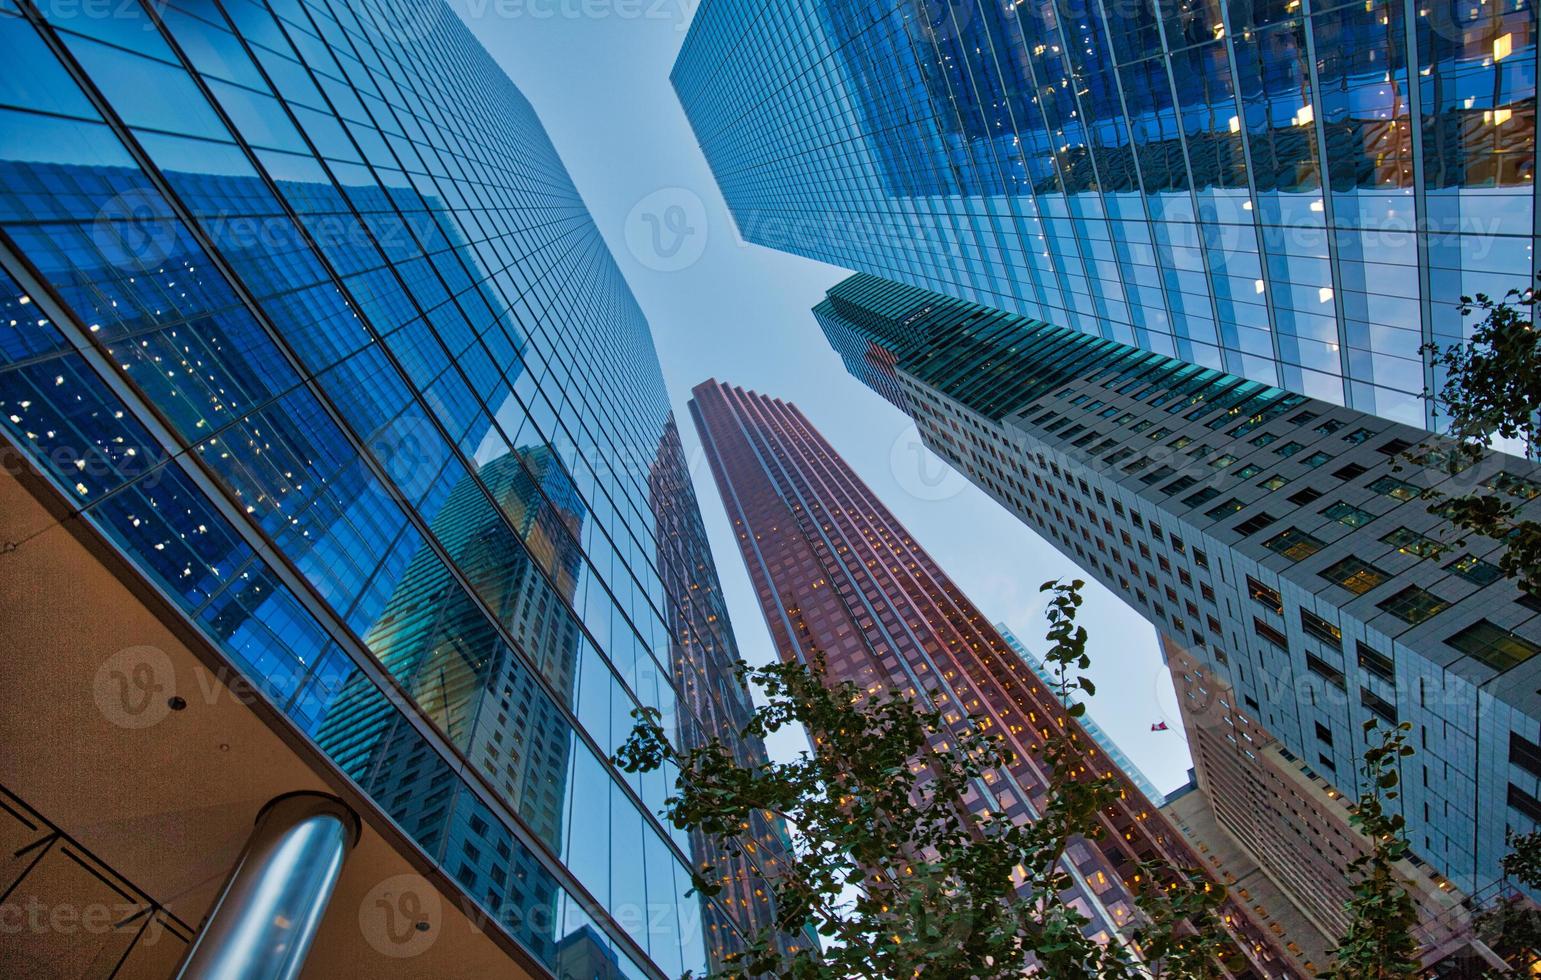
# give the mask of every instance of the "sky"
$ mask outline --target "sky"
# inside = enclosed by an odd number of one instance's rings
[[[809,311],[849,271],[746,243],[740,238],[667,78],[698,0],[449,0],[454,8],[533,104],[648,318],[676,413],[741,653],[751,663],[767,663],[776,656],[686,408],[692,386],[712,377],[794,402],[988,617],[1007,623],[1030,649],[1044,649],[1041,582],[1080,576],[1079,569],[1012,515],[924,450],[908,418],[846,374]],[[1161,791],[1184,784],[1190,763],[1169,678],[1162,663],[1153,627],[1109,591],[1089,581],[1081,621],[1089,628],[1090,675],[1099,690],[1088,711]],[[1149,731],[1158,720],[1170,725],[1166,733]]]

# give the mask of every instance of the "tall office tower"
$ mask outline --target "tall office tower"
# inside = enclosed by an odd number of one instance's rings
[[[1129,880],[1139,859],[1156,866],[1197,867],[1199,862],[1157,810],[1065,712],[1058,700],[795,407],[781,401],[713,381],[697,386],[690,408],[777,650],[782,659],[802,661],[820,650],[833,679],[852,681],[871,692],[900,689],[930,700],[942,712],[984,718],[1005,738],[1017,761],[980,791],[977,805],[1029,822],[1045,803],[1049,776],[1040,756],[1049,724],[1065,725],[1084,753],[1084,770],[1113,776],[1121,782],[1121,799],[1100,814],[1105,832],[1098,841],[1076,840],[1068,847],[1068,870],[1074,883],[1069,900],[1089,919],[1088,934],[1109,940],[1135,923]],[[1292,976],[1269,936],[1238,903],[1231,902],[1225,919],[1236,941],[1225,967],[1234,976]]]
[[[1134,3],[865,0],[705,0],[672,72],[676,91],[746,240],[1021,314],[1413,425],[1431,425],[1420,343],[1460,337],[1455,298],[1479,290],[1500,294],[1535,275],[1535,16],[1531,3],[1259,2]]]
[[[0,975],[79,975],[92,963],[138,975],[228,975],[243,957],[278,956],[313,975],[672,976],[705,969],[771,913],[747,862],[733,867],[732,905],[689,894],[691,870],[712,852],[659,820],[668,774],[623,775],[609,763],[640,706],[657,707],[682,743],[731,732],[752,703],[729,669],[737,657],[648,327],[531,107],[443,3],[387,0],[217,4],[0,5],[0,447],[0,653],[8,670],[0,705],[4,838],[37,859],[0,870],[0,888],[42,908],[120,907],[103,929],[28,929],[0,944]],[[755,827],[758,860],[775,861],[785,832],[770,821]]]
[[[1117,744],[1091,717],[1089,713],[1078,719],[1081,729],[1093,740],[1116,767],[1132,782],[1145,798],[1158,808],[1165,807],[1166,797],[1155,787],[1140,769]],[[1004,623],[997,621],[994,625],[996,631],[1014,653],[1046,684],[1055,683],[1048,669]],[[1083,700],[1073,692],[1070,696],[1073,703]]]
[[[1423,431],[1138,348],[859,274],[836,286],[814,314],[860,375],[892,364],[880,394],[898,388],[926,444],[1225,679],[1241,700],[1236,706],[1346,796],[1360,796],[1361,723],[1410,721],[1418,755],[1406,763],[1400,803],[1414,852],[1464,892],[1477,892],[1497,879],[1507,831],[1541,826],[1538,780],[1541,776],[1541,622],[1536,601],[1501,576],[1493,562],[1502,546],[1483,538],[1462,539],[1418,497],[1423,488],[1463,493],[1480,485],[1519,499],[1526,515],[1541,509],[1541,467],[1502,454],[1452,477],[1446,470],[1444,441]],[[1423,465],[1397,462],[1411,451]]]
[[[1309,964],[1320,967],[1330,962],[1330,951],[1350,925],[1344,906],[1353,897],[1350,864],[1370,850],[1370,842],[1350,821],[1356,800],[1344,795],[1265,731],[1222,676],[1209,670],[1203,660],[1169,637],[1161,637],[1162,648],[1182,709],[1182,724],[1194,765],[1196,789],[1177,802],[1178,823],[1220,872],[1239,879],[1232,887],[1254,891]],[[1416,857],[1398,863],[1396,871],[1419,912],[1418,940],[1425,949],[1438,949],[1463,932],[1470,921],[1460,904],[1468,898]]]

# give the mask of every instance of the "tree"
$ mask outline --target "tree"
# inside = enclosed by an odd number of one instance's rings
[[[1418,453],[1410,457],[1419,464],[1436,463],[1453,475],[1490,458],[1490,446],[1497,438],[1519,443],[1525,458],[1535,460],[1541,443],[1541,337],[1533,326],[1541,291],[1511,289],[1500,300],[1481,293],[1461,297],[1459,310],[1463,316],[1481,315],[1469,341],[1446,346],[1431,343],[1422,348],[1444,372],[1446,378],[1435,398],[1436,412],[1446,416],[1448,432],[1457,442],[1456,452],[1440,454]],[[1498,561],[1499,570],[1529,594],[1541,599],[1541,522],[1519,515],[1535,491],[1499,470],[1487,482],[1490,493],[1475,492],[1451,496],[1431,490],[1424,492],[1431,511],[1451,521],[1464,532],[1503,542],[1507,546]]]
[[[1400,814],[1388,813],[1384,804],[1398,798],[1399,762],[1415,752],[1404,740],[1412,725],[1405,722],[1392,729],[1380,731],[1379,742],[1372,742],[1363,757],[1362,773],[1366,788],[1350,821],[1369,838],[1371,850],[1350,864],[1350,874],[1358,878],[1345,909],[1351,919],[1348,930],[1335,950],[1336,968],[1321,975],[1338,980],[1386,980],[1420,975],[1419,944],[1412,933],[1419,921],[1417,909],[1393,866],[1407,855],[1408,847],[1403,831],[1405,820]],[[1367,740],[1377,733],[1377,721],[1372,718],[1363,726]]]
[[[1034,962],[1047,977],[1131,980],[1142,975],[1124,945],[1098,943],[1082,934],[1088,921],[1061,897],[1070,883],[1064,856],[1070,839],[1096,835],[1098,810],[1116,800],[1116,781],[1079,779],[1069,726],[1051,727],[1045,761],[1053,776],[1040,820],[1020,825],[994,807],[993,796],[976,791],[1012,761],[1003,740],[972,718],[950,719],[930,692],[891,690],[875,694],[826,677],[824,657],[815,651],[809,662],[738,668],[741,677],[760,686],[764,699],[740,734],[758,739],[795,724],[808,731],[812,746],[791,761],[744,766],[720,740],[682,751],[672,744],[651,708],[636,712],[639,722],[615,761],[627,771],[652,771],[670,762],[680,773],[665,814],[679,828],[708,835],[729,856],[746,854],[740,834],[754,810],[784,820],[794,836],[794,854],[766,878],[777,910],[776,920],[713,974],[725,980],[774,975],[815,980],[842,978],[1015,978]],[[1224,893],[1196,872],[1160,874],[1141,868],[1149,912],[1137,939],[1163,978],[1206,978],[1226,940],[1211,918]],[[1048,655],[1067,719],[1084,714],[1084,704],[1069,703],[1072,689],[1095,693],[1090,680],[1072,673],[1088,666],[1085,629],[1074,623],[1082,582],[1050,584]],[[824,949],[800,949],[784,962],[775,933],[801,933],[811,927],[823,939]],[[695,889],[710,896],[723,889],[722,870],[709,864],[694,870]]]

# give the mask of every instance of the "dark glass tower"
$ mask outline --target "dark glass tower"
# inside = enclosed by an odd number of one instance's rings
[[[1022,822],[1033,820],[1045,803],[1049,777],[1040,755],[1050,725],[1067,726],[1083,752],[1084,769],[1120,779],[1121,800],[1100,814],[1104,832],[1097,841],[1075,840],[1068,849],[1067,870],[1074,883],[1068,900],[1089,919],[1088,933],[1115,942],[1135,923],[1131,880],[1136,860],[1176,867],[1198,867],[1202,864],[1151,802],[1065,711],[1054,695],[793,405],[713,381],[697,387],[690,407],[777,651],[784,660],[802,660],[822,650],[831,675],[873,691],[893,689],[930,692],[938,711],[982,718],[1004,737],[1018,762],[987,781],[996,798],[978,804]],[[1242,904],[1231,901],[1226,919],[1236,943],[1225,963],[1229,976],[1298,976]]]
[[[744,237],[752,242],[916,285],[1419,426],[1433,421],[1421,393],[1432,386],[1419,345],[1461,336],[1455,298],[1481,290],[1497,295],[1534,278],[1536,11],[1528,0],[1481,3],[1308,0],[1156,2],[940,0],[704,0],[675,66],[674,86]]]
[[[434,1],[116,4],[105,18],[88,5],[0,4],[0,367],[0,437],[49,480],[37,490],[101,540],[272,708],[371,803],[363,823],[404,835],[411,865],[435,869],[455,905],[484,919],[539,970],[609,970],[626,978],[699,972],[768,911],[765,899],[720,904],[687,895],[699,845],[655,817],[668,790],[666,774],[625,777],[608,763],[641,705],[658,708],[684,741],[719,732],[751,702],[725,668],[737,658],[647,324],[530,106],[445,4]],[[754,827],[764,860],[775,860],[781,829]]]
[[[1464,537],[1428,510],[1420,491],[1500,493],[1541,509],[1541,467],[1501,454],[1452,476],[1446,469],[1448,443],[1424,431],[1102,338],[859,274],[834,287],[814,312],[836,349],[881,348],[853,368],[860,378],[891,364],[874,387],[913,417],[926,444],[1135,609],[1237,695],[1248,726],[1257,722],[1311,772],[1357,799],[1363,722],[1412,722],[1418,754],[1403,773],[1401,807],[1414,853],[1469,895],[1499,880],[1507,830],[1531,830],[1541,819],[1537,780],[1541,777],[1541,607],[1498,573],[1495,541]]]

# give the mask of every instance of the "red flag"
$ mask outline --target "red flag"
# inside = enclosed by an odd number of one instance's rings
[[[1151,725],[1151,732],[1168,731],[1168,726],[1166,722],[1162,721]]]

